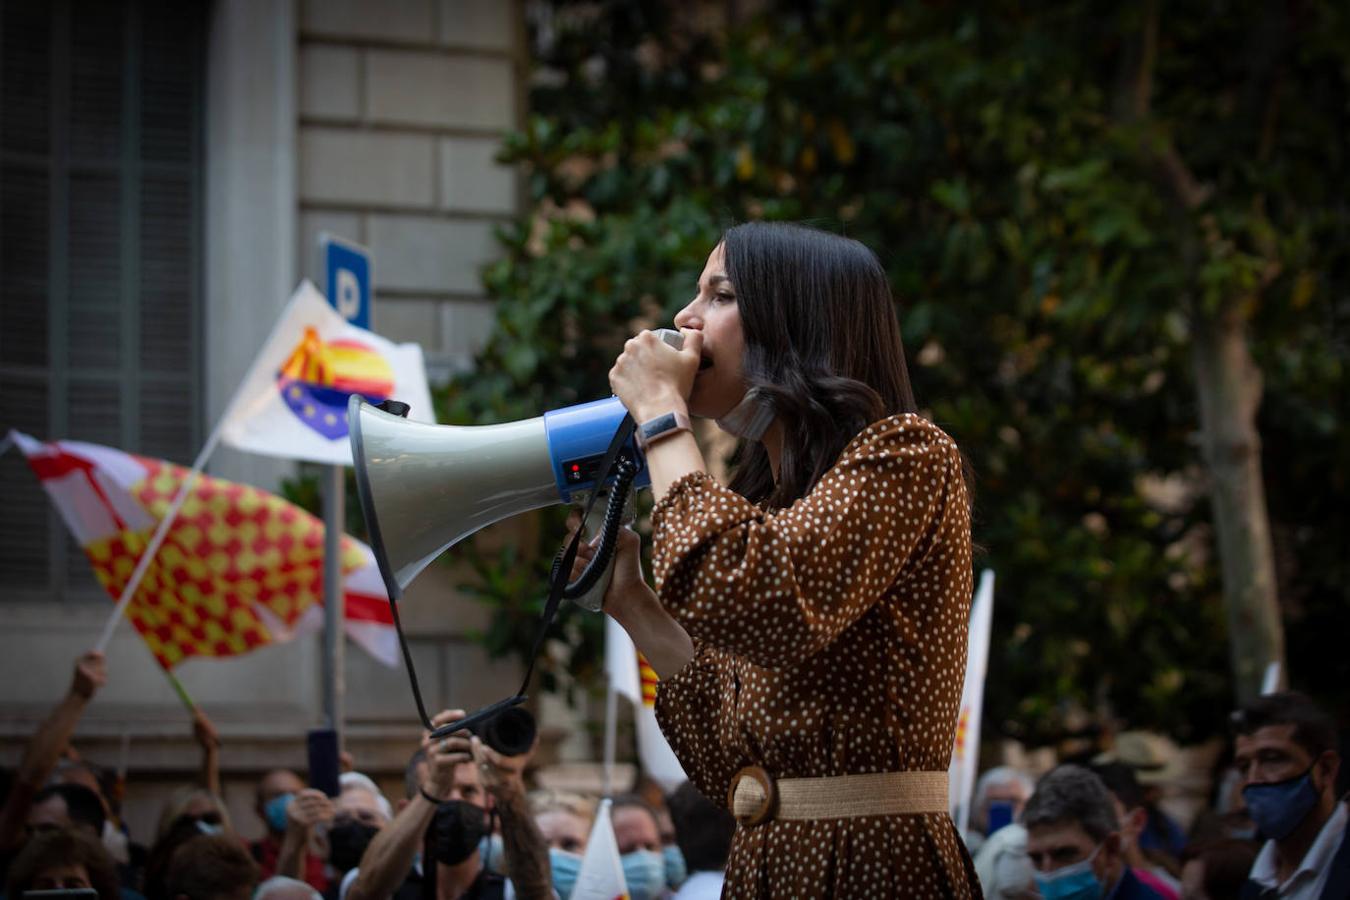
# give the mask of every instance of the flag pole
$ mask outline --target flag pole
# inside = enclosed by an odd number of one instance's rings
[[[345,466],[334,464],[326,466],[324,500],[325,538],[324,573],[324,642],[322,666],[324,687],[324,710],[329,728],[336,732],[339,750],[342,746],[343,720],[343,704],[345,692],[344,643],[344,596],[341,586],[341,538],[344,532],[345,498]]]
[[[612,797],[613,775],[616,751],[617,711],[617,696],[612,675],[607,680],[602,781],[602,796],[607,799]]]
[[[185,706],[189,713],[195,713],[197,709],[195,702],[186,691],[181,682],[173,672],[166,669],[165,673],[168,680],[178,697]]]

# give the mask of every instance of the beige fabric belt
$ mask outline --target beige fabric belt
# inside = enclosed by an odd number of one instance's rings
[[[796,820],[948,812],[948,772],[912,771],[776,780],[760,767],[751,766],[741,769],[733,779],[729,790],[728,803],[735,819],[742,825],[751,826],[773,819]]]

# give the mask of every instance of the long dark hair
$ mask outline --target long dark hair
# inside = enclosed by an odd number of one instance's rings
[[[832,466],[845,446],[867,425],[889,415],[916,411],[891,291],[884,271],[873,252],[857,241],[804,226],[779,223],[747,223],[730,228],[722,237],[727,274],[735,290],[745,343],[743,372],[748,388],[759,388],[772,404],[785,435],[778,481],[775,485],[767,454],[760,442],[744,442],[735,454],[736,472],[729,487],[751,500],[782,509],[806,494]]]

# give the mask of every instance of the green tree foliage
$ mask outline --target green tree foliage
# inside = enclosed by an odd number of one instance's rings
[[[1201,455],[1191,342],[1207,317],[1236,302],[1265,382],[1260,424],[1293,680],[1344,709],[1347,661],[1334,645],[1347,623],[1346,439],[1347,191],[1350,20],[1338,4],[1170,3],[1155,22],[1136,4],[1055,3],[931,4],[784,3],[748,21],[710,25],[679,4],[613,2],[535,7],[536,79],[525,129],[508,137],[502,156],[527,170],[531,215],[501,233],[506,256],[484,274],[499,317],[474,373],[454,382],[445,398],[452,421],[492,423],[607,394],[606,373],[626,335],[670,316],[692,296],[698,271],[723,226],[749,218],[800,220],[861,239],[879,254],[894,287],[920,405],[964,447],[976,470],[976,539],[999,578],[986,727],[1033,741],[1052,736],[1073,707],[1194,738],[1217,731],[1232,698],[1224,615]],[[478,561],[484,597],[501,609],[491,643],[500,652],[523,649],[562,528],[560,517],[543,523],[538,547]],[[568,616],[558,668],[593,672],[599,617]]]

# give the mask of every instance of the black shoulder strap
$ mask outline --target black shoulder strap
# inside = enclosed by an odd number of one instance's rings
[[[1339,847],[1331,862],[1328,878],[1321,895],[1321,900],[1347,900],[1350,896],[1350,826],[1343,834]]]
[[[418,710],[433,740],[466,728],[471,728],[504,710],[525,702],[527,689],[541,648],[563,597],[582,536],[582,529],[578,528],[564,550],[555,561],[550,580],[550,588],[529,656],[529,661],[520,687],[515,694],[472,713],[464,718],[433,728],[421,697],[410,652],[404,639],[397,613],[397,606],[391,595],[390,604]],[[587,520],[600,492],[598,488],[614,468],[625,445],[631,439],[636,426],[630,414],[625,414],[610,443],[596,475],[596,489],[592,490],[582,513],[581,522]]]

